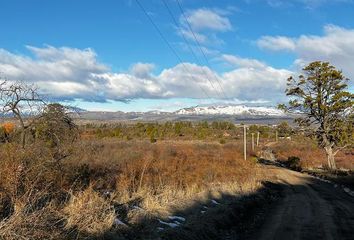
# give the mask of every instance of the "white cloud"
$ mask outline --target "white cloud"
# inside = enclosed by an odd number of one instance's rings
[[[291,51],[295,50],[296,45],[294,40],[290,38],[281,36],[274,36],[276,37],[270,36],[262,36],[257,42],[258,47],[263,48],[261,49],[266,49],[274,51],[278,51],[287,50]]]
[[[178,31],[179,35],[183,35],[186,39],[193,41],[191,42],[195,41],[195,39],[201,44],[203,44],[207,42],[207,37],[203,34],[195,32],[192,32],[186,29],[180,28],[182,29],[178,29]]]
[[[203,8],[191,10],[186,11],[186,14],[182,14],[179,19],[179,25],[177,29],[177,33],[181,36],[183,36],[191,42],[196,44],[195,41],[199,42],[200,44],[218,46],[223,44],[224,42],[222,39],[218,38],[217,33],[230,31],[233,29],[232,25],[230,21],[226,15],[232,13],[228,10],[224,10]]]
[[[37,84],[42,93],[59,100],[72,100],[77,99],[100,102],[113,100],[124,101],[131,99],[148,98],[152,99],[165,98],[202,98],[211,97],[216,98],[221,95],[219,83],[225,91],[227,96],[243,101],[276,101],[282,97],[286,79],[292,72],[282,69],[275,69],[255,59],[250,59],[224,54],[222,60],[227,62],[233,66],[233,70],[225,73],[219,74],[206,67],[190,63],[179,64],[173,67],[164,69],[159,74],[153,74],[154,64],[140,62],[133,65],[127,73],[112,72],[106,65],[99,62],[94,51],[89,49],[56,48],[48,45],[42,48],[28,47],[35,57],[22,56],[0,49],[0,72],[4,72],[10,80],[22,80]],[[212,85],[209,80],[213,81]]]
[[[131,70],[130,70],[133,75],[140,78],[150,78],[151,71],[155,68],[155,65],[151,63],[145,63],[137,62],[139,63],[135,63],[131,68]]]
[[[242,58],[236,56],[224,54],[221,59],[237,68],[222,75],[222,79],[224,79],[224,88],[236,95],[238,99],[250,101],[267,101],[275,103],[285,99],[284,92],[286,85],[286,79],[294,73],[285,69],[276,69],[256,59]]]
[[[291,51],[298,57],[294,64],[300,64],[302,65],[316,60],[327,61],[339,68],[343,70],[344,74],[349,78],[354,79],[354,68],[352,67],[354,64],[354,29],[348,29],[333,25],[326,25],[324,28],[324,33],[322,36],[310,35],[302,35],[297,38],[278,37],[266,36],[261,38],[258,42],[261,48],[276,51],[280,51],[284,50]],[[283,44],[287,41],[292,44]],[[282,42],[277,40],[281,38]]]
[[[223,16],[221,12],[205,8],[202,8],[191,11],[186,12],[186,17],[192,28],[192,29],[197,31],[204,30],[222,31],[221,32],[232,30],[232,26],[228,18],[224,16]],[[181,17],[180,19],[182,24],[187,24],[182,16]]]
[[[274,8],[295,7],[300,5],[309,10],[315,9],[324,5],[332,4],[347,3],[353,3],[353,0],[244,0],[245,2],[250,3],[259,3],[260,1],[264,1],[270,6]]]
[[[351,0],[294,0],[305,5],[306,8],[311,9],[319,7],[325,4],[329,4],[344,3],[353,3],[353,1]]]
[[[235,66],[249,68],[262,68],[266,67],[266,64],[260,61],[255,59],[243,58],[237,56],[225,54],[223,54],[222,57],[223,60],[232,65]]]
[[[42,48],[37,48],[29,46],[27,48],[31,51],[34,56],[34,58],[13,54],[3,49],[0,49],[0,68],[9,74],[14,74],[19,79],[23,78],[32,79],[39,79],[44,81],[48,80],[63,81],[79,81],[88,78],[90,73],[97,73],[107,71],[109,68],[102,64],[97,62],[95,53],[90,49],[81,50],[72,48],[56,48],[49,46]]]

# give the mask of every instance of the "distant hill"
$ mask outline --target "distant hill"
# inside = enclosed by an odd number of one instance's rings
[[[287,115],[280,110],[273,107],[250,106],[240,105],[211,105],[209,106],[197,106],[178,110],[174,112],[155,111],[143,112],[125,112],[119,111],[115,112],[99,111],[81,111],[73,114],[73,118],[84,120],[110,121],[108,122],[122,121],[126,122],[133,121],[200,121],[204,120],[209,121],[213,121],[217,120],[224,121],[230,121],[236,123],[245,122],[249,123],[270,124],[274,124],[285,120],[291,123],[294,118],[294,115]]]

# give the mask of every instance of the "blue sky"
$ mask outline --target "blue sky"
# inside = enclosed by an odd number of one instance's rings
[[[19,80],[35,83],[48,98],[67,102],[76,106],[92,110],[131,111],[166,110],[170,111],[193,105],[219,102],[250,103],[272,105],[286,100],[283,93],[287,76],[298,74],[303,65],[314,60],[324,60],[329,61],[342,70],[349,78],[354,79],[354,2],[350,0],[267,0],[214,1],[208,0],[138,0],[177,54],[178,58],[163,40],[135,0],[106,1],[78,0],[74,1],[64,0],[59,1],[29,0],[1,0],[0,70],[9,80]],[[168,8],[173,13],[177,26],[169,13]],[[185,18],[181,12],[178,3],[183,7]],[[349,85],[353,92],[353,80]]]

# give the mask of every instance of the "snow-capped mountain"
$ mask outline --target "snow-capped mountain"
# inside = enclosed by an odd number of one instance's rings
[[[273,107],[250,107],[243,105],[220,105],[216,106],[199,106],[181,109],[173,113],[180,115],[242,115],[259,116],[263,116],[282,117],[286,116],[284,112],[280,110]]]
[[[132,121],[151,121],[155,122],[164,121],[200,121],[205,120],[209,121],[220,120],[228,121],[236,123],[245,123],[248,121],[253,124],[257,123],[262,124],[276,124],[287,119],[292,119],[296,116],[289,114],[285,114],[280,110],[273,107],[236,105],[216,104],[218,105],[200,106],[192,107],[188,108],[184,108],[174,112],[155,111],[143,112],[124,112],[120,111],[116,112],[111,112],[89,111],[74,115],[73,117],[83,120],[114,121],[125,121],[123,122]]]

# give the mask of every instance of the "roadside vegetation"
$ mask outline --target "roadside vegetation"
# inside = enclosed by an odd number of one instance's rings
[[[0,173],[1,198],[0,203],[0,235],[7,239],[40,239],[72,237],[98,237],[115,229],[116,218],[130,226],[139,225],[149,219],[155,219],[156,223],[148,227],[150,231],[158,228],[157,218],[167,218],[176,209],[182,209],[191,204],[193,199],[202,199],[206,201],[219,198],[222,193],[242,194],[256,190],[260,185],[255,161],[244,161],[240,153],[243,146],[236,142],[221,145],[217,142],[205,143],[197,141],[185,142],[163,141],[152,143],[148,140],[136,140],[126,141],[112,138],[85,140],[79,140],[72,144],[68,141],[61,149],[66,148],[66,156],[58,158],[58,150],[51,140],[39,138],[32,142],[28,140],[25,149],[21,149],[21,144],[11,141],[0,145],[1,168]],[[116,227],[125,227],[119,223]]]
[[[247,125],[247,161],[243,155],[243,126],[227,122],[191,122],[91,123],[80,125],[72,117],[72,109],[56,103],[47,104],[38,96],[36,88],[20,83],[12,84],[5,81],[0,84],[1,104],[3,116],[1,120],[0,135],[0,239],[158,239],[188,239],[192,231],[204,237],[211,236],[217,238],[217,231],[226,230],[236,221],[254,222],[247,213],[252,213],[277,197],[267,182],[275,177],[257,163],[258,158],[266,154],[294,170],[310,172],[317,169],[335,175],[345,172],[344,181],[353,181],[348,176],[352,175],[354,160],[353,139],[352,112],[347,112],[349,94],[340,94],[342,75],[336,75],[339,83],[331,87],[335,92],[329,96],[345,103],[337,105],[332,104],[330,109],[321,108],[318,112],[331,112],[330,119],[312,131],[303,125],[294,127],[283,121],[276,126],[260,125]],[[172,233],[173,229],[184,224],[188,225],[186,232]],[[287,94],[302,97],[302,91],[291,88]],[[315,104],[304,101],[301,106],[311,112]],[[307,114],[308,118],[302,119],[301,123],[308,122],[314,116]],[[312,66],[316,69],[322,67],[328,70],[327,64]],[[293,107],[299,107],[299,102],[295,102]],[[306,80],[301,77],[300,86]],[[206,222],[200,223],[202,216]],[[184,219],[186,215],[190,216],[189,220]]]
[[[95,238],[115,234],[131,234],[131,230],[138,234],[150,234],[153,239],[159,228],[164,227],[157,219],[167,219],[175,213],[187,208],[196,201],[207,203],[224,195],[240,196],[254,192],[263,187],[261,182],[267,179],[263,169],[256,164],[256,155],[270,144],[277,158],[281,161],[287,161],[295,156],[299,159],[295,164],[303,169],[308,169],[326,166],[325,152],[317,146],[315,141],[285,123],[275,127],[253,125],[249,126],[249,140],[251,132],[260,132],[260,146],[253,151],[249,151],[248,160],[243,160],[242,128],[229,123],[149,123],[75,126],[71,119],[58,104],[47,108],[42,118],[33,125],[33,133],[27,136],[25,149],[21,148],[21,135],[17,133],[16,127],[8,123],[4,124],[2,128],[7,135],[0,146],[0,157],[1,161],[0,178],[1,195],[0,204],[0,234],[6,239],[16,239],[20,236],[29,239],[52,238]],[[338,161],[338,167],[350,168],[353,161],[353,153],[348,150],[343,154],[343,161]],[[55,115],[55,122],[47,120],[51,115]],[[205,134],[201,140],[199,133],[202,129]],[[276,130],[279,140],[275,142]],[[57,128],[62,129],[54,136]],[[250,141],[247,147],[251,148]],[[151,133],[154,137],[152,142]]]

